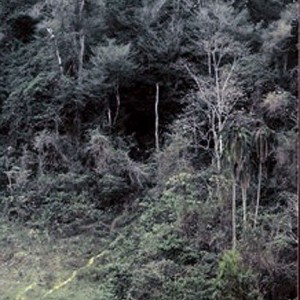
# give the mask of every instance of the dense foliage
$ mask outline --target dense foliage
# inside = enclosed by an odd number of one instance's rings
[[[74,248],[73,239],[77,235],[85,247],[75,246],[74,251],[92,259],[86,264],[81,261],[61,272],[68,279],[62,285],[47,277],[42,285],[35,282],[41,274],[29,274],[18,289],[0,290],[5,299],[121,299],[162,300],[181,299],[284,300],[296,298],[296,230],[297,208],[296,186],[297,12],[297,5],[291,0],[246,0],[234,1],[218,0],[54,0],[8,1],[0,0],[0,113],[0,193],[1,221],[12,228],[20,228],[48,238],[48,243],[63,239]],[[1,246],[8,239],[11,231],[2,226],[0,237]]]

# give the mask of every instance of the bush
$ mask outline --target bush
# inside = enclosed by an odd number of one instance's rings
[[[214,290],[212,296],[213,299],[236,300],[240,299],[251,300],[255,300],[262,299],[259,294],[256,279],[254,275],[250,269],[248,269],[243,265],[239,255],[236,251],[231,250],[224,252],[221,258],[219,264],[217,276],[213,281],[213,286]]]

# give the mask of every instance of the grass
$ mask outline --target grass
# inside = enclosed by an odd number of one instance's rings
[[[78,285],[77,276],[80,270],[89,268],[93,265],[94,261],[91,257],[98,254],[97,250],[101,253],[101,249],[95,249],[102,243],[98,238],[84,234],[66,239],[59,239],[49,235],[48,233],[22,227],[12,223],[0,222],[0,298],[4,300],[62,299],[92,299],[99,294],[97,299],[101,299],[99,292],[93,284],[85,282],[83,286]]]

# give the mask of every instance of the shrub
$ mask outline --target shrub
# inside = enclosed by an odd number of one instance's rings
[[[218,269],[217,276],[213,281],[213,286],[214,290],[212,296],[213,299],[235,300],[240,299],[251,300],[255,300],[262,299],[259,294],[255,277],[251,270],[246,268],[242,263],[239,254],[235,251],[231,250],[224,252],[220,260]]]

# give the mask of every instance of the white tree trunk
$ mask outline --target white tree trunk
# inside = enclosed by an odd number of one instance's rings
[[[113,123],[115,126],[118,117],[121,103],[120,100],[119,87],[117,87],[116,94],[116,98],[117,106],[115,115]]]
[[[83,65],[83,61],[85,49],[85,36],[82,29],[80,32],[80,36],[79,40],[80,46],[78,62],[78,83],[81,84],[82,82],[82,77]]]
[[[262,161],[260,161],[259,165],[258,182],[257,192],[256,205],[255,211],[254,224],[254,228],[256,228],[258,216],[259,209],[260,203],[261,188],[262,176]]]
[[[83,24],[83,12],[85,4],[85,0],[81,0],[80,4],[79,5],[79,23],[80,29],[78,33],[79,35],[79,44],[78,63],[78,83],[81,84],[82,80],[83,61],[84,57],[85,49],[85,38]]]
[[[246,228],[247,222],[247,190],[246,188],[242,186],[242,196],[243,212],[243,220],[244,228]]]
[[[54,43],[55,51],[58,62],[58,64],[61,74],[63,74],[63,71],[62,60],[58,46],[55,35],[54,34],[52,29],[51,28],[47,28],[47,30],[50,35],[50,36]]]
[[[112,125],[112,123],[111,110],[109,106],[108,104],[107,112],[108,122],[108,126],[111,127]]]
[[[156,91],[155,108],[155,148],[158,153],[159,149],[159,114],[158,110],[159,104],[159,85],[157,82],[156,87]]]

